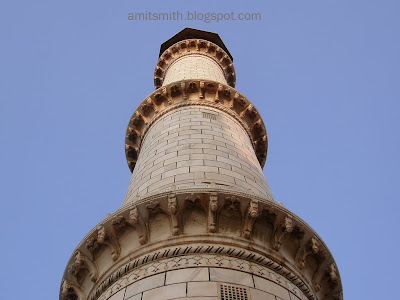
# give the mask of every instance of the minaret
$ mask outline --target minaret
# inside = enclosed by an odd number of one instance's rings
[[[231,55],[217,34],[190,28],[186,28],[162,44],[154,78],[156,90],[140,103],[129,122],[125,142],[126,156],[132,176],[126,196],[120,209],[109,215],[89,232],[77,247],[70,259],[63,276],[59,300],[156,300],[179,299],[204,300],[332,300],[343,299],[340,276],[332,255],[320,237],[304,221],[275,201],[262,171],[267,155],[268,140],[263,120],[254,105],[241,93],[235,89],[235,72]]]

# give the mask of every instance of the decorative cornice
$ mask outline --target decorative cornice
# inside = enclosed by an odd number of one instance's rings
[[[148,96],[137,108],[133,114],[129,122],[126,134],[125,143],[125,152],[129,168],[132,173],[139,155],[141,145],[146,133],[153,123],[170,111],[181,107],[194,105],[199,106],[212,107],[228,114],[237,120],[242,126],[248,134],[261,167],[263,167],[266,161],[268,145],[268,139],[266,129],[263,120],[254,105],[242,94],[233,88],[214,81],[192,80],[186,80],[172,83],[158,89]]]
[[[154,82],[156,89],[160,88],[162,85],[167,71],[173,62],[184,56],[196,54],[208,57],[215,61],[221,68],[224,74],[224,76],[227,82],[231,87],[235,87],[236,77],[234,66],[232,61],[227,53],[217,45],[206,40],[198,39],[186,39],[176,43],[163,52],[159,59],[154,72]]]
[[[68,264],[63,278],[79,291],[84,292],[91,300],[93,295],[97,297],[119,278],[131,271],[130,267],[126,268],[127,264],[135,268],[139,265],[171,256],[156,254],[164,247],[178,247],[180,251],[171,249],[172,256],[201,253],[188,246],[196,243],[214,249],[220,247],[216,255],[236,256],[237,251],[249,251],[245,259],[264,266],[266,260],[277,264],[271,269],[284,276],[301,289],[310,300],[334,299],[342,290],[340,276],[333,258],[325,244],[311,228],[298,217],[278,204],[255,196],[226,190],[192,189],[189,190],[175,190],[145,198],[124,206],[109,216],[90,232],[78,246]],[[86,241],[91,240],[104,241],[99,244],[108,247],[104,242],[113,235],[116,243],[113,247],[119,249],[122,254],[116,258],[110,246],[109,257],[97,255],[98,247],[94,252],[86,246]],[[204,229],[203,233],[191,232],[186,216],[196,210],[202,217]],[[129,234],[129,240],[140,240],[135,249],[124,249],[120,241],[122,234]],[[154,237],[153,219],[169,232],[169,236]],[[67,300],[65,292],[60,294],[60,300]],[[96,269],[100,262],[101,258],[102,269]],[[90,290],[84,289],[83,286],[91,286]],[[69,293],[76,289],[70,288]]]

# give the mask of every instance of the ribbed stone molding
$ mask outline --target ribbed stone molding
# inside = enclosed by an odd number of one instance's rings
[[[63,278],[59,300],[80,299],[105,299],[117,290],[115,284],[121,278],[151,263],[174,257],[194,255],[216,255],[244,260],[277,273],[299,289],[308,299],[323,300],[342,299],[342,289],[340,277],[333,257],[320,237],[302,220],[279,204],[254,196],[226,191],[205,189],[206,190],[183,190],[164,193],[141,199],[133,204],[127,204],[112,214],[90,231],[78,246],[69,261]]]
[[[210,106],[221,110],[229,114],[241,123],[249,136],[261,167],[263,167],[267,158],[268,141],[266,129],[263,120],[254,105],[242,94],[232,87],[214,81],[200,80],[185,80],[177,82],[171,83],[156,90],[147,97],[137,108],[133,114],[129,122],[126,134],[125,147],[126,156],[129,167],[132,173],[136,163],[140,149],[141,143],[148,129],[159,117],[173,109],[181,106],[190,105]]]
[[[156,66],[154,74],[154,82],[156,89],[162,86],[166,72],[172,63],[178,59],[185,56],[194,54],[206,56],[216,62],[221,67],[228,85],[235,88],[236,76],[234,66],[232,61],[228,54],[221,48],[217,45],[209,41],[200,39],[185,39],[187,40],[180,41],[168,48],[160,57]]]

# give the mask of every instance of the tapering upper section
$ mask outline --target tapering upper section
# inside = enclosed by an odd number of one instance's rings
[[[233,58],[219,36],[220,35],[214,33],[190,28],[186,28],[165,42],[161,46],[159,60],[156,67],[154,75],[154,81],[156,89],[169,83],[182,80],[191,79],[199,79],[212,80],[235,87],[236,77],[233,62]]]
[[[252,103],[241,93],[234,89],[236,77],[231,55],[218,34],[190,28],[186,28],[162,44],[159,59],[155,71],[154,79],[156,90],[152,93],[138,106],[131,119],[128,126],[125,143],[127,160],[131,172],[135,168],[145,137],[151,126],[164,115],[180,107],[197,105],[211,107],[230,115],[244,131],[248,138],[260,167],[264,166],[266,160],[268,144],[267,133],[262,118]]]

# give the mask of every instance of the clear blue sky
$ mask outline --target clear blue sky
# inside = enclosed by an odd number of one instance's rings
[[[218,32],[234,58],[237,75],[237,89],[245,94],[261,112],[269,133],[269,152],[264,171],[275,198],[311,225],[325,241],[336,259],[342,278],[345,299],[398,299],[399,197],[399,139],[400,1],[331,0],[217,1],[8,1],[0,3],[0,151],[1,247],[0,300],[22,299],[39,300],[57,299],[62,275],[68,259],[75,247],[90,229],[121,205],[130,177],[124,154],[124,135],[129,118],[138,104],[154,90],[153,75],[160,44],[186,26]],[[188,11],[225,13],[258,12],[263,18],[259,21],[230,21],[206,23],[202,21],[128,21],[129,12],[170,12],[178,10],[184,14]]]

